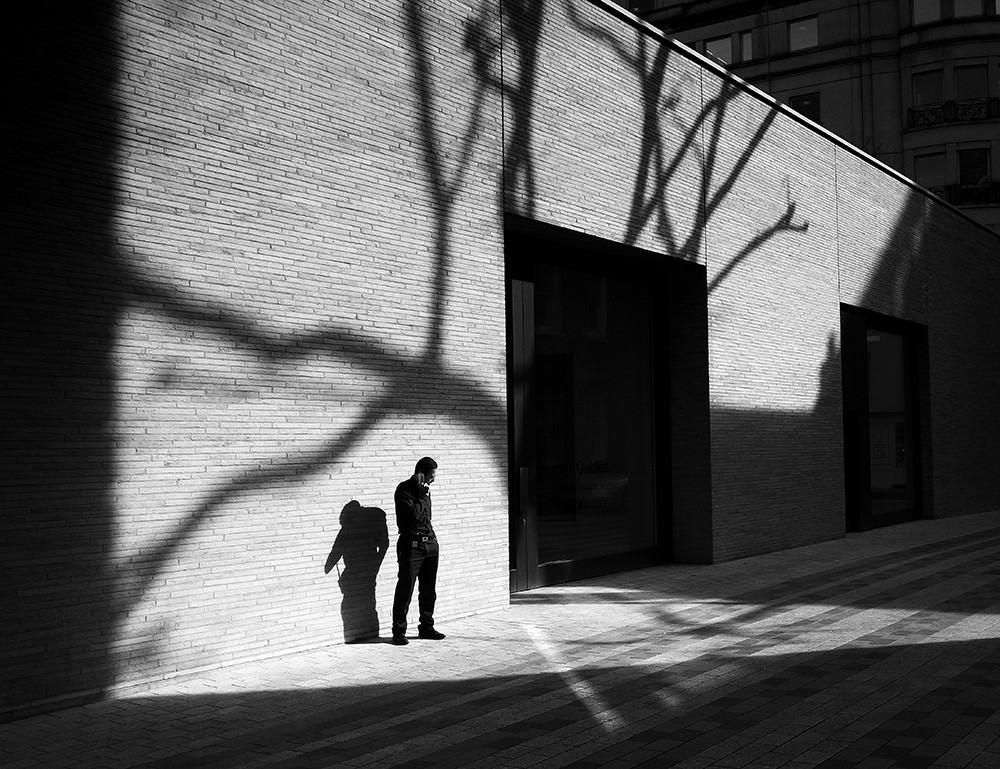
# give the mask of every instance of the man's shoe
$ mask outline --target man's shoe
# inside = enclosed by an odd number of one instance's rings
[[[432,628],[427,629],[418,629],[418,637],[422,639],[433,640],[441,640],[445,638],[445,634],[435,630]]]
[[[393,644],[399,646],[407,645],[409,643],[408,639],[404,636],[400,635],[395,635],[397,636],[393,636],[392,641]]]

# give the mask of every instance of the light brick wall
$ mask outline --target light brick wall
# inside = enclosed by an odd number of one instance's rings
[[[83,146],[106,233],[71,290],[92,292],[66,323],[85,324],[79,338],[101,337],[92,378],[84,379],[76,360],[53,361],[52,371],[25,372],[19,392],[39,390],[29,377],[53,376],[52,397],[86,399],[103,412],[87,439],[98,444],[93,463],[72,467],[83,478],[53,489],[28,479],[16,492],[22,542],[39,539],[29,575],[13,578],[19,614],[6,620],[2,712],[46,709],[62,697],[84,696],[225,663],[352,639],[366,632],[360,611],[341,617],[337,572],[322,573],[344,508],[351,501],[386,512],[391,545],[376,579],[381,632],[388,635],[395,570],[393,490],[423,454],[440,461],[434,517],[442,546],[438,609],[440,621],[508,605],[504,280],[499,208],[500,105],[496,92],[481,86],[465,40],[471,25],[495,37],[495,17],[454,2],[357,4],[302,1],[290,4],[121,3],[105,19],[107,38],[80,39],[66,56],[85,71],[97,60],[105,65],[107,102],[88,111],[105,139],[106,158]],[[69,421],[51,432],[53,453],[90,450]],[[53,259],[37,234],[26,241],[25,261]],[[58,529],[47,559],[41,554],[45,525]],[[46,292],[66,278],[42,274]],[[24,464],[47,460],[27,447]],[[379,513],[362,524],[377,534]],[[69,172],[50,160],[55,179]],[[70,568],[84,584],[58,574]]]
[[[714,558],[723,560],[843,535],[843,441],[842,437],[835,210],[829,205],[836,185],[832,146],[814,140],[810,131],[752,95],[740,94],[726,105],[709,195],[707,237],[712,413],[712,453]]]
[[[189,6],[159,13],[140,3],[123,8],[122,72],[117,93],[123,113],[117,232],[141,290],[122,311],[116,356],[121,404],[128,462],[115,481],[118,520],[128,523],[113,543],[116,560],[178,535],[152,584],[132,599],[118,631],[118,653],[134,662],[133,638],[144,639],[151,623],[163,628],[158,642],[168,649],[127,676],[160,675],[165,664],[185,669],[246,655],[341,640],[362,630],[342,627],[335,574],[324,578],[320,567],[339,528],[338,513],[351,500],[386,511],[391,541],[396,541],[392,491],[425,453],[441,462],[435,516],[444,549],[439,610],[443,618],[506,605],[504,348],[503,271],[495,199],[499,104],[488,90],[473,111],[478,82],[463,44],[467,15],[452,3],[338,4],[301,2],[287,9],[265,5],[230,11]],[[387,631],[396,563],[391,549],[377,579],[382,631]]]
[[[661,49],[655,39],[608,14],[607,9],[584,0],[565,2],[528,3],[524,26],[537,26],[540,43],[530,94],[533,98],[530,140],[520,145],[534,171],[534,193],[521,177],[507,179],[509,211],[588,234],[658,252],[665,249],[660,223],[667,220],[673,234],[671,255],[702,263],[699,186],[703,138],[697,115],[702,106],[702,69],[671,49]],[[505,37],[505,70],[520,71],[525,58],[515,36]],[[512,133],[522,101],[511,98],[505,123],[508,142],[520,138]],[[644,152],[644,137],[661,141],[665,153]],[[657,177],[656,163],[675,166],[664,185]],[[683,144],[685,151],[677,154],[676,148]]]
[[[835,204],[837,213],[837,245],[840,267],[840,302],[923,324],[927,324],[927,262],[932,256],[925,251],[924,243],[926,198],[851,152],[838,147],[836,158],[837,183]]]

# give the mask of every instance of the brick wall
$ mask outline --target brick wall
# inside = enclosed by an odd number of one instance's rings
[[[2,579],[14,601],[4,606],[0,717],[23,714],[205,668],[353,638],[371,630],[371,582],[380,630],[387,633],[395,568],[391,547],[380,569],[375,549],[394,535],[392,490],[424,453],[440,460],[434,515],[443,545],[440,618],[498,609],[508,602],[506,365],[502,210],[703,266],[706,274],[710,452],[690,501],[698,511],[710,480],[710,521],[683,520],[679,558],[722,560],[839,536],[844,528],[839,346],[840,303],[928,323],[935,515],[1000,507],[995,465],[997,351],[997,240],[693,57],[598,2],[400,2],[370,4],[303,1],[271,5],[103,3],[38,23],[37,68],[14,91],[24,115],[10,177],[19,190],[11,224],[5,393],[13,411],[6,433]],[[326,576],[322,565],[339,534],[347,556]]]
[[[1000,507],[1000,489],[981,463],[997,461],[992,418],[977,422],[967,404],[991,402],[986,382],[997,359],[996,310],[989,305],[998,262],[996,239],[936,204],[876,164],[732,82],[712,65],[703,64],[598,1],[577,0],[562,4],[538,4],[532,23],[540,27],[542,43],[531,91],[535,97],[533,132],[519,151],[533,160],[534,183],[529,191],[521,176],[507,180],[516,193],[507,207],[554,224],[707,266],[712,448],[711,560],[724,560],[841,536],[845,529],[840,349],[840,303],[929,325],[933,431],[923,438],[934,468],[925,480],[930,515]],[[956,447],[960,434],[979,448],[977,462],[961,471]],[[963,255],[958,273],[945,234],[951,226],[962,230]],[[701,534],[674,554],[685,561],[705,544]],[[963,303],[963,290],[977,295],[966,313],[951,313],[952,303]],[[967,377],[977,354],[991,358]],[[516,58],[520,47],[508,41],[508,58]],[[941,502],[946,487],[954,502]]]
[[[998,449],[1000,414],[997,384],[1000,380],[1000,300],[996,286],[1000,285],[1000,239],[983,228],[968,227],[954,212],[940,206],[928,206],[925,242],[928,255],[928,330],[930,407],[933,439],[932,470],[936,517],[995,510],[1000,506],[1000,483]]]
[[[612,16],[599,4],[579,1],[545,6],[542,61],[558,58],[560,66],[540,67],[533,91],[551,119],[536,121],[531,146],[537,172],[536,196],[530,201],[537,218],[677,258],[700,262],[707,266],[712,448],[711,560],[724,559],[836,536],[843,532],[843,481],[838,348],[839,318],[836,231],[834,147],[765,102],[751,96],[683,52]],[[702,541],[675,544],[676,558],[702,560]]]
[[[53,60],[78,73],[79,98],[69,86],[33,129],[74,144],[64,150],[38,146],[17,173],[48,178],[37,189],[52,210],[26,205],[35,218],[14,249],[33,316],[17,327],[22,348],[34,346],[7,385],[22,402],[25,426],[10,438],[17,484],[5,502],[18,559],[3,564],[18,607],[5,617],[1,712],[10,716],[197,669],[344,640],[370,632],[368,585],[374,591],[381,631],[386,636],[396,570],[392,545],[379,570],[375,548],[386,532],[396,542],[392,492],[422,454],[440,461],[434,515],[442,546],[438,616],[446,618],[504,607],[508,601],[503,245],[497,204],[500,108],[496,93],[481,84],[465,40],[472,31],[495,36],[495,17],[452,2],[369,4],[302,1],[283,5],[123,3],[107,6],[84,26],[72,18],[54,30]],[[349,551],[328,577],[323,562],[342,531]]]

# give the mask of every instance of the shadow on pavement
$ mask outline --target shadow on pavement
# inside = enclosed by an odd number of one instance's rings
[[[364,756],[380,765],[471,766],[480,758],[515,756],[527,746],[563,747],[561,757],[572,751],[592,767],[634,750],[651,749],[663,760],[678,761],[706,751],[770,751],[780,731],[787,754],[825,749],[834,761],[855,761],[867,756],[932,760],[962,743],[968,735],[993,728],[988,721],[1000,708],[1000,644],[995,638],[945,643],[884,645],[773,655],[754,648],[754,639],[746,638],[744,650],[710,652],[672,664],[657,664],[655,658],[664,651],[657,641],[638,645],[630,655],[632,664],[448,680],[423,679],[393,684],[138,698],[111,702],[72,711],[80,729],[63,755],[53,748],[69,727],[65,718],[39,717],[3,727],[24,737],[10,760],[37,759],[39,765],[58,765],[71,752],[76,759],[112,766],[136,765],[127,758],[149,754],[148,769],[184,766],[220,767],[269,758],[268,766],[322,767]],[[581,724],[595,736],[578,747]]]

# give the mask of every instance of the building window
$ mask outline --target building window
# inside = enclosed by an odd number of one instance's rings
[[[753,48],[752,32],[743,32],[740,37],[741,43],[741,60],[744,62],[748,62],[752,61],[754,57]]]
[[[944,152],[936,152],[915,157],[915,169],[916,181],[925,188],[943,187],[946,183],[946,157]]]
[[[984,147],[977,149],[966,149],[958,151],[959,178],[958,204],[987,204],[991,203],[990,162],[990,151]]]
[[[987,94],[987,65],[957,66],[954,71],[955,85],[955,99],[959,101],[964,100],[985,98]]]
[[[706,41],[705,46],[706,52],[712,55],[726,64],[733,63],[732,41],[730,36],[727,36]]]
[[[790,107],[802,115],[817,123],[821,123],[820,110],[820,94],[815,92],[790,97],[789,103]]]
[[[818,46],[818,21],[817,17],[811,17],[788,22],[788,28],[789,50],[796,51],[816,47]]]
[[[989,184],[989,150],[984,148],[977,149],[966,149],[958,151],[959,171],[959,183],[963,186],[983,186]]]
[[[983,5],[983,0],[954,0],[954,17],[958,18],[979,16],[983,15],[984,10]]]
[[[939,69],[915,74],[912,78],[913,90],[913,106],[920,107],[943,102],[943,71]]]
[[[918,25],[930,23],[941,20],[941,4],[940,0],[913,0],[912,7],[912,21],[913,25]]]

